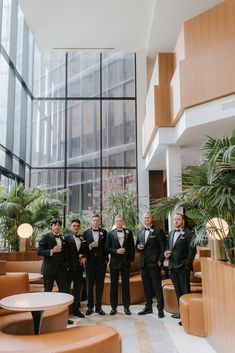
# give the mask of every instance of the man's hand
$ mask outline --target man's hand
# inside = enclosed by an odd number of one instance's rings
[[[168,259],[171,255],[172,252],[170,250],[166,250],[164,253],[165,258],[167,258]]]
[[[56,245],[51,249],[51,254],[58,253],[62,251],[62,248],[60,246]]]
[[[90,250],[95,247],[98,247],[98,241],[93,241],[93,242],[89,244],[89,248]]]
[[[117,250],[117,254],[125,254],[125,248],[120,248],[118,249]]]
[[[137,247],[137,249],[141,251],[142,250],[144,249],[144,245],[142,244],[138,244]]]

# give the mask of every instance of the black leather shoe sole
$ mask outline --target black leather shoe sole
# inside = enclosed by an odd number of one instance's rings
[[[146,310],[148,309],[145,310],[145,309],[141,311],[137,314],[140,315],[144,315],[153,313],[154,312],[150,309]]]
[[[95,312],[101,315],[105,315],[105,312],[101,309],[97,310]]]
[[[180,315],[178,314],[172,314],[171,317],[175,319],[180,319]]]
[[[110,312],[111,317],[112,316],[117,314],[117,310],[116,309],[112,309]]]
[[[73,321],[69,319],[67,322],[68,325],[71,325],[75,323]]]
[[[131,313],[129,309],[125,309],[124,311],[126,315],[131,315]]]
[[[79,311],[78,311],[74,313],[74,316],[76,316],[80,318],[85,318],[85,315],[83,314]]]
[[[91,315],[93,312],[93,310],[92,309],[88,309],[86,313],[87,316]]]

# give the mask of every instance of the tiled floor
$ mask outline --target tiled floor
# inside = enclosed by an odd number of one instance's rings
[[[105,317],[95,313],[89,316],[84,319],[80,319],[72,316],[71,319],[74,320],[74,325],[108,325],[118,330],[122,338],[123,353],[217,353],[209,344],[206,339],[193,336],[185,333],[183,328],[178,325],[178,320],[172,319],[169,313],[165,312],[165,319],[159,319],[155,310],[153,314],[142,316],[138,316],[137,313],[144,307],[141,305],[132,305],[131,308],[132,316],[126,316],[123,312],[123,307],[118,307],[118,314],[114,316],[109,316],[110,306],[103,306],[103,309],[106,313]],[[85,313],[86,309],[86,305],[82,304],[81,312]]]

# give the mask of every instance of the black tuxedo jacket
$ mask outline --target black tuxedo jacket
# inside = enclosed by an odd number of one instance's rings
[[[130,230],[124,229],[124,239],[123,246],[121,246],[125,248],[125,254],[118,254],[117,251],[121,247],[118,238],[117,229],[116,229],[109,231],[107,238],[105,248],[106,246],[106,251],[111,254],[110,267],[110,269],[119,269],[126,265],[130,265],[133,260],[134,262],[135,255],[135,251],[133,235],[131,231]]]
[[[61,267],[65,270],[68,266],[68,252],[67,243],[65,237],[61,234],[60,237],[62,245],[62,250],[60,253],[56,253],[51,256],[50,253],[51,249],[57,244],[54,234],[52,232],[48,232],[50,233],[45,234],[39,242],[38,253],[39,256],[43,256],[42,270],[41,270],[44,275],[55,274],[59,269]]]
[[[140,268],[144,268],[146,266],[151,267],[155,267],[160,260],[161,264],[164,260],[164,253],[166,245],[165,235],[162,229],[161,229],[157,227],[151,227],[151,229],[147,240],[145,244],[145,228],[142,229],[137,232],[137,237],[136,246],[138,252],[138,247],[137,247],[140,243],[144,245],[144,249],[140,251]]]
[[[169,250],[172,252],[170,257],[169,260],[169,269],[178,268],[185,266],[191,270],[193,270],[192,263],[196,254],[196,247],[193,243],[194,238],[194,234],[190,229],[186,228],[184,228],[181,232],[176,241],[174,245],[173,246],[173,242],[175,230],[170,231],[167,244],[167,250]]]
[[[107,262],[108,260],[108,256],[105,249],[105,244],[107,235],[107,231],[105,229],[99,228],[99,236],[98,247],[90,249],[89,248],[89,244],[93,242],[94,241],[91,227],[83,233],[84,241],[85,239],[88,248],[87,255],[87,260],[85,264],[85,268],[90,268],[96,266],[98,265],[96,264],[103,264]]]
[[[87,254],[88,250],[86,241],[83,236],[79,235],[79,238],[81,242],[81,246],[78,252],[74,237],[72,233],[71,233],[65,237],[68,245],[68,260],[69,270],[74,271],[83,271],[83,264],[82,266],[79,262],[79,255],[84,255],[82,256],[87,257]]]

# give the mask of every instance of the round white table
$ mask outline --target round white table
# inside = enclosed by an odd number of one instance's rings
[[[13,275],[23,273],[27,273],[29,277],[29,280],[30,282],[33,281],[40,279],[44,276],[43,275],[39,273],[33,273],[29,272],[31,273],[25,272],[8,272],[5,274],[9,275]]]
[[[34,325],[34,331],[37,336],[40,332],[40,328],[43,314],[44,310],[56,308],[69,305],[74,301],[74,297],[71,294],[52,292],[38,292],[36,293],[26,293],[9,296],[4,298],[0,300],[0,306],[6,309],[17,311],[31,311],[33,319]]]

